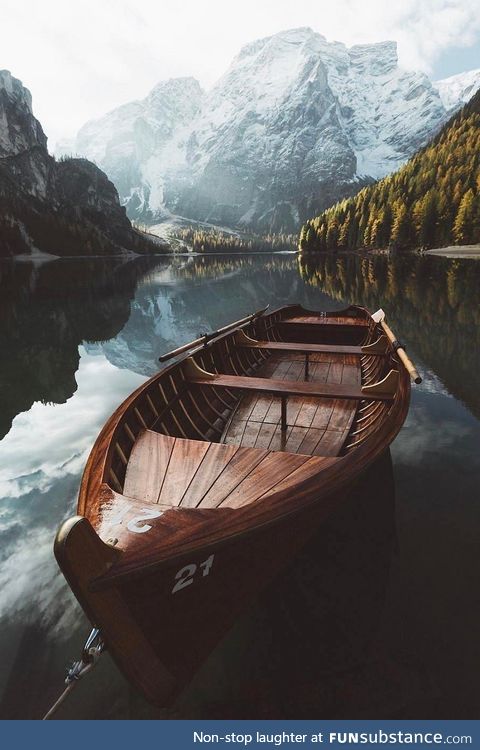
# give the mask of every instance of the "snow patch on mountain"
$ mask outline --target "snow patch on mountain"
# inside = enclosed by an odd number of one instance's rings
[[[435,86],[439,92],[441,98],[444,105],[447,110],[451,110],[457,108],[460,104],[468,102],[471,97],[475,94],[480,87],[480,69],[476,69],[469,71],[454,75],[445,79],[435,82]]]

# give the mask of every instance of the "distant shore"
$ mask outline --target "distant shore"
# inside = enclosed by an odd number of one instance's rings
[[[467,245],[451,246],[433,249],[426,251],[426,254],[431,255],[436,255],[451,258],[466,258],[475,257],[480,258],[480,244],[476,244],[474,245]]]

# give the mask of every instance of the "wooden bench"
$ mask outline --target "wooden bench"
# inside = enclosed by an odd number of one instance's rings
[[[345,384],[304,382],[300,381],[289,381],[257,377],[253,377],[211,373],[204,370],[190,357],[185,360],[183,368],[188,383],[198,385],[267,393],[277,395],[281,398],[281,421],[282,431],[286,430],[286,401],[288,396],[307,396],[314,397],[352,400],[359,400],[366,399],[378,401],[391,401],[394,397],[398,382],[398,371],[390,370],[387,376],[381,381],[372,385],[364,386]]]
[[[361,346],[321,344],[302,343],[296,342],[268,341],[261,341],[251,338],[242,330],[236,333],[235,338],[235,342],[239,347],[264,350],[294,352],[305,354],[305,380],[308,380],[309,374],[309,354],[326,353],[344,355],[364,356],[368,355],[381,356],[385,356],[388,349],[388,342],[386,336],[381,336],[374,342],[370,344]]]
[[[341,317],[335,316],[305,315],[290,318],[286,318],[279,321],[281,324],[294,325],[320,325],[324,326],[327,325],[355,327],[369,327],[372,323],[371,319],[365,318]]]

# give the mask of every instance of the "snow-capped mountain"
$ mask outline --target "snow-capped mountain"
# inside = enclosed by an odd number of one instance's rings
[[[453,110],[463,103],[467,103],[480,87],[480,69],[473,70],[458,74],[436,82],[434,85],[438,90],[443,103],[447,110]]]
[[[256,41],[244,47],[212,90],[204,95],[194,78],[175,79],[160,84],[142,101],[129,103],[82,127],[75,142],[75,152],[96,161],[114,181],[130,216],[146,221],[159,221],[169,212],[198,220],[259,230],[294,231],[305,218],[317,214],[334,201],[355,191],[364,183],[395,170],[424,143],[445,122],[453,107],[461,104],[461,87],[448,86],[444,88],[445,104],[438,90],[424,73],[402,70],[398,65],[396,43],[392,42],[347,47],[339,42],[328,43],[324,37],[308,28],[290,30]]]

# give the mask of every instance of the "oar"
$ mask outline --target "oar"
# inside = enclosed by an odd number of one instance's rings
[[[196,346],[207,343],[211,340],[232,329],[239,327],[244,327],[250,323],[256,318],[264,314],[270,305],[267,305],[266,307],[252,314],[225,326],[215,331],[204,334],[200,337],[159,357],[159,362],[164,362]]]
[[[391,343],[398,356],[409,373],[412,380],[417,384],[421,383],[422,379],[413,363],[406,353],[404,348],[397,339],[394,333],[385,321],[385,313],[381,308],[377,312],[372,315],[373,320],[381,325],[384,331]]]

